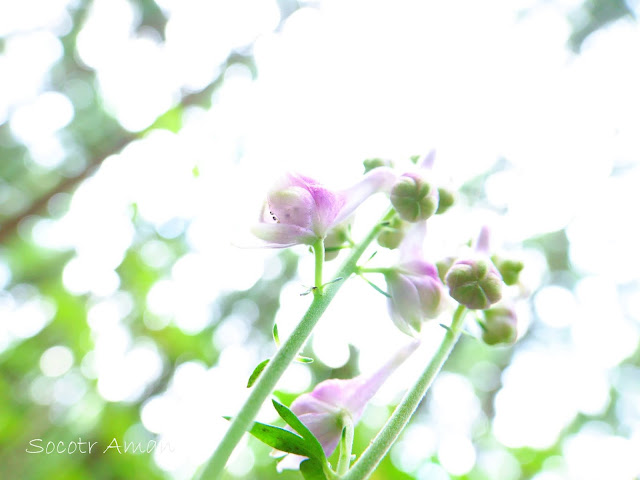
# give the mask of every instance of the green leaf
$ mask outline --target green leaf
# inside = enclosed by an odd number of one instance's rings
[[[295,358],[297,362],[306,364],[313,363],[315,359],[299,355]]]
[[[273,337],[275,342],[278,347],[280,346],[280,341],[278,332],[278,328],[276,323],[274,323],[273,328]]]
[[[272,400],[274,406],[281,418],[305,439],[307,444],[312,450],[313,454],[308,457],[320,460],[323,463],[327,461],[322,446],[315,436],[298,418],[290,409],[274,400]]]
[[[309,443],[299,436],[289,431],[279,427],[258,422],[254,422],[253,426],[249,431],[250,434],[267,445],[282,451],[308,457],[313,457],[314,453]],[[224,416],[225,419],[229,420],[232,418]]]
[[[327,480],[323,470],[322,464],[318,460],[307,459],[300,464],[300,471],[305,479],[306,480]]]
[[[262,362],[256,366],[256,367],[249,378],[247,385],[247,388],[249,388],[253,385],[267,365],[271,359],[267,359]]]

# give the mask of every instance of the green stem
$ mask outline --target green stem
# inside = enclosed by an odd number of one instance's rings
[[[249,396],[233,420],[227,431],[210,459],[204,466],[199,478],[215,480],[219,478],[233,450],[244,434],[250,427],[263,403],[273,390],[277,382],[298,353],[308,338],[314,327],[345,281],[331,283],[326,286],[322,295],[315,295],[307,311],[288,339],[282,345],[255,383]],[[358,261],[368,246],[376,237],[385,223],[395,213],[391,209],[358,246],[354,248],[337,273],[336,277],[341,277],[345,280],[354,273]]]
[[[337,469],[337,474],[341,476],[345,475],[349,469],[351,462],[353,441],[354,439],[354,426],[353,421],[350,415],[347,414],[343,416],[343,432],[340,444],[340,451]]]
[[[364,480],[369,477],[386,454],[408,422],[422,400],[435,377],[448,357],[460,336],[464,315],[467,311],[465,307],[461,305],[455,311],[450,329],[447,330],[444,338],[438,350],[414,385],[406,394],[388,421],[373,441],[354,465],[341,480]]]
[[[380,273],[386,275],[393,272],[395,270],[392,268],[384,267],[374,268],[358,267],[357,269],[357,273]]]
[[[323,269],[325,253],[324,243],[324,239],[320,238],[313,244],[313,249],[315,257],[315,284],[314,295],[322,295],[323,289],[323,285],[322,281],[323,275]]]

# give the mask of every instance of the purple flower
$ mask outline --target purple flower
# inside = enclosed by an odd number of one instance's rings
[[[331,229],[345,220],[369,196],[379,191],[387,191],[396,177],[390,168],[377,168],[365,175],[361,181],[349,189],[338,191],[330,190],[315,180],[295,173],[290,173],[281,178],[269,192],[259,223],[252,228],[254,235],[268,243],[270,247],[282,248],[298,244],[312,245],[319,239],[324,239]]]
[[[401,256],[400,264],[385,274],[390,297],[388,301],[389,310],[393,321],[400,330],[410,336],[420,331],[423,322],[436,317],[439,312],[443,295],[443,285],[439,277],[437,267],[423,259],[422,250],[422,245],[426,231],[426,222],[423,221],[413,226],[403,241],[400,248]]]
[[[376,372],[369,376],[361,375],[351,379],[329,379],[318,384],[312,392],[300,395],[291,405],[291,409],[302,422],[307,426],[320,442],[327,457],[331,455],[340,441],[345,416],[350,418],[354,425],[360,418],[366,406],[379,389],[390,376],[415,350],[419,346],[419,342],[415,341],[407,345],[400,350]],[[297,468],[303,457],[290,454],[277,465],[279,470],[287,468]]]

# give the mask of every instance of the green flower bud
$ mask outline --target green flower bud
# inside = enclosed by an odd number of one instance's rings
[[[482,338],[484,342],[490,345],[502,343],[509,344],[515,342],[517,335],[517,318],[513,309],[501,306],[489,309],[484,311],[484,321],[480,323],[483,330]]]
[[[335,259],[338,255],[341,247],[347,243],[349,239],[349,231],[351,222],[349,218],[348,220],[330,230],[324,240],[325,250],[325,261],[329,261]]]
[[[374,169],[382,166],[393,167],[393,163],[391,160],[387,160],[379,158],[370,158],[372,159],[367,159],[363,161],[363,163],[365,170],[364,172],[365,174]]]
[[[456,261],[449,270],[445,278],[445,282],[449,288],[451,297],[461,304],[470,309],[486,309],[501,299],[502,292],[502,279],[498,271],[488,258],[477,258]]]
[[[383,228],[377,239],[378,244],[384,248],[393,249],[397,248],[405,237],[408,224],[402,220],[398,216],[394,216],[388,225]]]
[[[413,173],[407,173],[399,177],[391,191],[391,202],[400,217],[404,220],[410,222],[416,222],[426,220],[435,213],[438,207],[438,190],[423,179],[420,175]]]
[[[524,267],[523,263],[519,261],[510,259],[502,259],[496,256],[491,258],[502,276],[504,283],[509,286],[514,285],[518,283],[519,275]]]
[[[439,277],[444,284],[446,275],[449,270],[454,263],[456,259],[455,257],[447,257],[435,263],[437,268]]]
[[[438,188],[438,194],[439,198],[438,207],[435,213],[438,214],[442,214],[446,212],[455,202],[455,196],[453,192],[449,190],[442,188]]]

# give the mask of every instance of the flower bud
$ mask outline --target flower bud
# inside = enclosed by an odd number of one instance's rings
[[[387,160],[379,158],[370,158],[372,159],[367,159],[363,161],[363,163],[365,170],[364,172],[365,174],[374,169],[380,167],[393,167],[393,163],[391,160]]]
[[[442,282],[445,282],[446,275],[451,267],[454,263],[457,258],[450,256],[442,259],[436,262],[436,266],[438,271],[438,275]]]
[[[453,192],[447,189],[443,188],[438,188],[438,197],[439,197],[437,210],[436,210],[435,214],[442,214],[446,212],[455,202],[455,196]]]
[[[502,281],[500,274],[488,258],[463,259],[455,262],[449,270],[445,278],[445,281],[450,290],[450,294],[456,301],[470,309],[486,309],[501,299]]]
[[[398,216],[394,216],[389,225],[384,227],[377,239],[378,244],[384,248],[395,249],[400,245],[405,236],[408,224],[402,220]]]
[[[329,261],[335,259],[338,255],[340,251],[339,248],[348,242],[349,238],[350,219],[331,229],[325,239],[325,261]]]
[[[484,311],[484,320],[481,324],[483,331],[482,337],[484,342],[490,345],[494,345],[500,343],[510,344],[516,341],[517,335],[517,318],[513,309],[501,306],[489,309]]]
[[[494,255],[493,261],[501,275],[505,284],[510,286],[518,283],[519,275],[524,267],[523,263],[519,261],[510,259],[502,259]]]
[[[388,304],[392,320],[400,330],[409,335],[413,335],[421,330],[422,323],[437,316],[439,312],[441,303],[443,286],[440,280],[435,266],[425,261],[415,260],[401,265],[385,275],[390,296]]]
[[[435,213],[438,207],[438,190],[427,182],[419,175],[415,173],[407,173],[400,176],[392,188],[391,193],[391,203],[401,218],[409,222],[417,222],[427,219]]]

